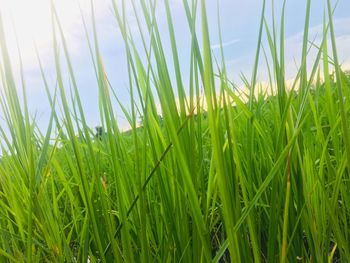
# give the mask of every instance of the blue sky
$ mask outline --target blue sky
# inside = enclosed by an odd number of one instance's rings
[[[16,28],[24,63],[26,84],[30,110],[32,116],[36,115],[39,126],[45,129],[48,118],[49,107],[46,98],[34,50],[33,43],[36,43],[52,89],[55,83],[55,75],[53,58],[51,28],[49,5],[47,0],[0,0],[0,8],[3,18],[11,54],[14,71],[18,72],[18,57],[15,46],[13,23]],[[230,78],[239,84],[239,73],[250,76],[256,48],[262,1],[254,0],[207,0],[207,7],[213,54],[219,56],[218,42],[217,5],[219,1],[221,27],[226,61]],[[90,57],[78,6],[79,1],[85,19],[89,20],[90,11],[89,6],[89,0],[61,0],[56,2],[57,9],[62,21],[74,67],[83,103],[88,119],[89,126],[93,127],[99,124],[99,118],[97,98],[97,85]],[[98,26],[98,33],[101,51],[107,74],[121,101],[127,105],[129,104],[128,85],[124,47],[116,22],[111,9],[111,0],[94,0]],[[306,0],[288,0],[286,5],[285,28],[286,58],[286,78],[293,78],[296,69],[295,60],[298,64],[300,59],[302,35],[305,13]],[[172,11],[182,73],[186,85],[189,69],[189,55],[190,37],[187,22],[181,0],[170,0]],[[341,62],[348,68],[350,60],[350,0],[340,0],[334,16],[338,51]],[[312,4],[310,26],[310,40],[321,33],[325,0],[313,0]],[[170,50],[165,14],[160,0],[157,15],[165,50]],[[135,21],[129,7],[129,26],[135,30],[135,41],[140,44],[140,40],[137,34]],[[280,16],[282,0],[275,0],[275,14],[278,22]],[[259,78],[260,82],[266,80],[266,66],[262,63]],[[267,0],[267,9],[266,16],[267,22],[271,21],[271,0]],[[120,110],[116,107],[117,115],[122,127],[127,124]],[[266,38],[263,44],[267,50]],[[167,58],[171,59],[169,51]],[[311,60],[314,53],[310,53]]]

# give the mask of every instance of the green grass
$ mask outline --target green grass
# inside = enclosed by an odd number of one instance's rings
[[[249,94],[243,93],[229,80],[222,47],[219,59],[212,56],[205,1],[183,1],[191,39],[189,81],[185,84],[180,62],[169,0],[164,1],[172,61],[167,60],[156,18],[157,0],[140,0],[141,9],[131,2],[142,48],[137,49],[127,21],[125,2],[111,0],[113,11],[125,45],[131,102],[119,102],[105,72],[93,11],[91,18],[94,32],[85,31],[98,84],[100,121],[106,132],[101,140],[94,138],[94,132],[87,124],[75,77],[75,72],[58,15],[52,4],[53,47],[57,84],[54,90],[49,86],[40,63],[42,77],[51,111],[49,125],[45,131],[39,129],[35,120],[30,117],[27,102],[26,87],[16,87],[15,78],[19,77],[26,83],[22,67],[19,76],[14,76],[6,45],[6,38],[0,19],[1,75],[0,105],[5,125],[0,128],[2,155],[0,162],[0,262],[88,262],[190,262],[346,262],[350,260],[350,197],[349,193],[350,145],[349,114],[350,78],[339,66],[332,16],[333,8],[328,0],[321,43],[310,43],[309,38],[310,0],[305,3],[305,23],[300,65],[291,89],[287,89],[285,75],[284,42],[284,4],[280,20],[274,15],[272,24],[265,19],[265,1],[262,2],[257,48],[251,77],[242,78]],[[269,71],[269,88],[276,87],[273,95],[267,97],[258,80],[259,64],[264,57]],[[121,133],[114,108],[115,103],[119,104],[132,129]],[[308,54],[311,47],[317,48],[317,57],[311,60]],[[69,74],[70,86],[66,88],[63,74]],[[263,47],[262,40],[266,36],[269,45]],[[159,119],[157,100],[163,114]],[[138,120],[142,115],[142,127],[138,127]],[[221,26],[218,20],[218,29],[221,38]],[[71,94],[65,94],[69,87]]]

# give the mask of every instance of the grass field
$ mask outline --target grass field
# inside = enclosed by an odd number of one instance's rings
[[[6,45],[6,39],[0,20],[1,74],[0,104],[5,126],[0,127],[2,154],[0,162],[0,262],[346,262],[350,261],[350,131],[349,127],[350,77],[339,65],[332,14],[333,8],[329,0],[325,12],[322,43],[309,43],[310,0],[305,1],[305,26],[300,65],[292,85],[287,87],[285,76],[284,43],[284,8],[278,22],[281,28],[264,20],[265,1],[261,1],[261,20],[257,37],[256,57],[251,76],[243,78],[246,93],[229,80],[222,48],[220,59],[212,56],[205,1],[183,1],[191,34],[189,83],[184,82],[179,59],[171,9],[168,0],[164,1],[171,46],[172,65],[166,60],[155,14],[155,1],[140,0],[142,8],[133,8],[144,50],[137,49],[125,17],[125,4],[111,0],[115,17],[125,45],[131,101],[119,103],[132,129],[122,133],[116,119],[115,105],[118,100],[105,72],[96,30],[90,33],[94,36],[89,43],[99,89],[99,110],[104,134],[98,138],[87,124],[75,76],[77,69],[73,67],[59,17],[52,6],[57,89],[53,92],[42,73],[51,109],[49,125],[46,130],[40,130],[28,111],[26,89],[15,85],[15,78],[26,76],[14,76]],[[269,62],[268,96],[257,79],[259,60]],[[62,74],[69,74],[72,96],[68,95]],[[317,46],[317,57],[311,60],[308,55],[311,46]],[[269,45],[262,48],[262,37],[267,37]],[[138,122],[142,115],[142,127]],[[94,15],[90,20],[95,25]]]

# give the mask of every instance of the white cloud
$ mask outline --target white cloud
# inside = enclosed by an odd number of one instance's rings
[[[231,46],[239,42],[241,40],[237,39],[232,39],[232,40],[225,42],[222,43],[222,45],[221,44],[219,43],[212,45],[211,44],[211,48],[212,50],[219,49],[221,46],[224,48],[225,47]]]
[[[299,32],[285,38],[285,71],[286,79],[294,79],[301,62],[301,58],[303,38],[303,32]],[[334,20],[334,24],[336,39],[337,51],[339,62],[344,69],[350,68],[350,27],[348,26],[350,23],[350,18],[342,18]],[[250,77],[254,62],[255,50],[250,53],[244,54],[240,57],[236,58],[229,58],[226,63],[230,73],[230,78],[239,81],[239,75],[243,72],[246,77]],[[318,25],[309,28],[309,42],[314,40],[316,45],[319,45],[322,39],[323,25]],[[268,71],[263,54],[261,52],[258,75],[258,80],[263,81],[268,81]],[[317,54],[317,50],[314,46],[310,51],[308,55],[308,71],[310,72]],[[328,52],[330,57],[333,57],[330,40],[328,38]],[[267,42],[265,44],[265,49],[267,53],[267,57],[271,57]],[[273,67],[271,63],[269,67]]]
[[[350,18],[343,18],[334,20],[334,25],[336,37],[336,45],[339,63],[342,64],[350,62],[350,29],[348,26],[350,23]],[[292,78],[296,73],[296,67],[300,66],[301,58],[301,52],[302,48],[303,36],[302,32],[289,37],[285,41],[286,53],[286,72],[288,77]],[[315,45],[319,46],[322,40],[323,33],[323,25],[316,25],[318,26],[311,27],[309,31],[309,41],[315,41]],[[308,60],[309,72],[313,63],[316,58],[318,51],[317,47],[313,47],[310,51],[308,56]],[[329,36],[327,40],[328,50],[329,56],[333,58],[332,47],[331,42]],[[294,65],[296,61],[297,65]]]

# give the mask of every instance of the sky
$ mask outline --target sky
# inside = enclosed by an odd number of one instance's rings
[[[34,46],[36,46],[51,88],[55,87],[55,73],[52,43],[52,32],[50,6],[50,0],[0,0],[0,12],[3,22],[12,65],[19,88],[20,86],[18,54],[16,36],[19,44],[19,48],[23,61],[26,88],[31,116],[36,118],[39,127],[45,129],[48,121],[50,109],[46,97]],[[217,9],[219,4],[219,17],[222,31],[223,45],[229,78],[236,83],[240,82],[240,74],[250,76],[256,48],[262,2],[258,0],[206,0],[212,52],[214,56],[219,56],[219,49],[218,16]],[[82,21],[82,16],[86,19],[89,35],[91,39],[90,6],[90,0],[56,0],[54,3],[61,21],[71,56],[84,109],[87,116],[88,123],[92,128],[100,125],[98,109],[97,84],[89,51]],[[129,105],[128,80],[124,47],[117,24],[112,12],[112,0],[94,0],[94,8],[96,17],[98,37],[102,56],[106,72],[112,85],[123,104]],[[286,78],[292,79],[295,75],[300,59],[306,4],[306,0],[287,0],[286,5],[285,25],[286,65]],[[190,36],[185,14],[182,4],[182,0],[170,0],[180,61],[181,69],[185,84],[188,79],[189,71],[189,56]],[[350,64],[350,0],[339,0],[334,16],[338,52],[340,62],[347,68]],[[311,5],[310,30],[310,39],[319,39],[322,31],[323,15],[326,6],[324,0],[313,0]],[[165,50],[169,51],[166,55],[170,60],[170,43],[162,0],[158,0],[157,17]],[[128,21],[137,45],[141,45],[141,40],[138,36],[134,17],[127,6]],[[116,114],[122,128],[128,126],[120,109],[116,106]],[[258,81],[266,81],[266,67],[262,62],[260,66]],[[278,22],[281,13],[282,0],[275,0],[275,14]],[[267,0],[266,19],[271,23],[271,0]],[[263,38],[264,48],[268,48],[266,38]],[[314,57],[315,51],[311,51],[310,58]],[[67,80],[65,85],[69,87]]]

